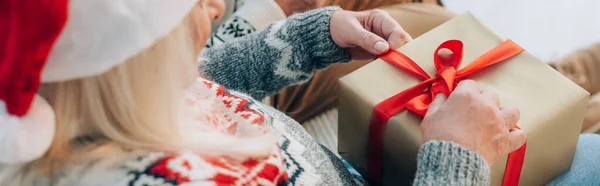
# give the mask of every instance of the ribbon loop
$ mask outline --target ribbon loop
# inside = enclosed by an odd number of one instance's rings
[[[422,117],[425,115],[435,95],[442,94],[449,96],[454,89],[458,82],[476,72],[514,56],[518,55],[523,49],[510,40],[505,41],[499,45],[478,58],[474,61],[459,71],[463,57],[463,43],[459,40],[449,40],[444,42],[435,50],[434,57],[434,64],[437,71],[436,76],[432,78],[417,64],[407,56],[396,50],[392,49],[379,57],[390,64],[423,80],[422,82],[395,95],[377,104],[373,109],[372,118],[369,129],[369,146],[367,146],[367,155],[368,157],[367,168],[369,172],[368,176],[371,182],[375,185],[381,184],[382,172],[382,163],[384,142],[385,128],[390,118],[401,111],[405,109]],[[509,154],[506,170],[504,176],[503,185],[517,185],[520,178],[520,173],[525,153],[525,145],[518,150]],[[441,49],[448,49],[453,53],[451,58],[447,59],[443,59],[438,54]]]
[[[439,45],[437,49],[436,49],[433,57],[435,66],[438,71],[440,71],[445,68],[448,67],[453,67],[457,71],[460,67],[462,61],[463,55],[463,45],[462,41],[458,40],[448,40]],[[443,57],[439,55],[441,49],[447,49],[451,51],[452,53],[451,58],[447,60],[441,58]]]

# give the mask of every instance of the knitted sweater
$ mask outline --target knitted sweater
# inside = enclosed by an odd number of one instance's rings
[[[205,57],[208,61],[201,64],[200,70],[208,77],[231,85],[222,86],[200,78],[196,86],[202,87],[210,94],[215,94],[223,108],[259,128],[270,128],[279,137],[277,145],[269,155],[263,158],[236,159],[226,156],[218,156],[196,152],[152,152],[142,151],[83,163],[73,162],[63,165],[63,169],[49,176],[39,171],[31,171],[35,164],[25,165],[0,165],[0,185],[55,185],[59,186],[74,185],[276,185],[361,185],[360,179],[353,177],[340,159],[314,141],[306,131],[295,121],[274,109],[264,105],[242,93],[225,89],[230,86],[251,94],[255,97],[262,97],[284,86],[298,82],[310,77],[312,70],[325,67],[329,64],[340,61],[349,61],[349,56],[345,50],[335,45],[329,33],[329,20],[331,15],[338,8],[327,8],[295,16],[284,21],[273,24],[263,32],[259,32],[243,39],[221,45],[205,53]],[[480,155],[457,144],[443,141],[426,142],[421,148],[418,157],[418,167],[414,185],[489,185],[489,167]],[[237,136],[239,123],[226,116],[207,119],[211,121],[221,121],[220,125],[215,126],[219,131]],[[193,95],[186,97],[186,103],[207,107],[195,101]],[[92,139],[92,143],[100,143]]]
[[[225,4],[226,6],[224,15],[218,20],[212,22],[212,28],[213,32],[207,43],[207,48],[232,40],[236,38],[245,36],[254,32],[264,30],[269,24],[287,18],[284,12],[274,0],[253,0],[249,1],[243,0],[225,0]]]
[[[278,145],[264,158],[250,158],[238,160],[227,156],[218,156],[196,152],[183,151],[179,152],[143,151],[128,152],[88,162],[72,162],[63,165],[62,169],[51,175],[46,175],[41,170],[31,169],[37,165],[0,165],[0,185],[41,186],[47,185],[64,186],[76,185],[87,186],[129,186],[159,185],[163,186],[176,185],[327,185],[365,185],[361,178],[353,177],[342,161],[329,151],[312,140],[309,134],[297,123],[282,113],[270,107],[263,105],[241,93],[228,90],[224,87],[199,77],[197,85],[202,90],[215,95],[223,107],[254,126],[261,128],[271,128],[279,136]],[[419,163],[414,185],[485,185],[489,183],[489,169],[480,155],[451,142],[433,141],[423,145],[418,155]],[[227,119],[229,115],[216,115],[210,120],[221,120],[220,124],[215,126],[217,130],[233,135],[245,135],[239,128],[239,121]],[[201,100],[205,93],[196,96],[187,94],[185,102],[203,107]],[[86,139],[76,142],[80,144],[95,143],[102,144],[103,140]]]
[[[332,13],[340,9],[331,7],[292,16],[286,20],[274,23],[265,30],[206,49],[203,55],[205,61],[199,63],[199,71],[202,76],[235,90],[246,93],[256,99],[261,99],[265,96],[272,95],[286,86],[304,82],[310,78],[314,70],[324,68],[334,63],[351,61],[346,51],[335,44],[330,35],[329,26],[329,20]],[[422,145],[418,158],[418,169],[414,185],[483,185],[489,184],[489,168],[482,157],[476,153],[454,143],[442,141],[433,141]],[[268,109],[273,111],[282,118],[286,118],[285,122],[298,128],[304,135],[308,135],[297,123],[273,109]],[[313,140],[308,136],[304,139]]]

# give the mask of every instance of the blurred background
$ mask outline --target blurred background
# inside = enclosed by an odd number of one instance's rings
[[[594,43],[600,42],[600,0],[442,0],[446,8],[456,13],[470,12],[475,15],[494,30],[506,37],[515,41],[529,52],[540,58],[544,61],[552,61],[564,56],[573,51],[590,45]]]

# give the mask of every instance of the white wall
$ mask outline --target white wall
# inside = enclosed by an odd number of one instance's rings
[[[503,35],[515,41],[531,53],[544,60],[549,60],[556,59],[565,55],[574,50],[600,41],[600,0],[444,0],[446,7],[450,10],[459,13],[469,11],[475,15],[494,30]]]

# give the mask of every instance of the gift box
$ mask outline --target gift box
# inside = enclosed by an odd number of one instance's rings
[[[413,179],[416,168],[418,150],[422,143],[419,124],[425,111],[419,101],[415,104],[412,98],[417,97],[426,103],[432,96],[431,91],[450,86],[463,79],[473,79],[483,88],[490,88],[498,92],[501,105],[518,107],[522,116],[517,125],[527,134],[526,146],[508,156],[501,157],[491,168],[491,180],[493,185],[543,185],[569,168],[573,160],[575,150],[584,115],[589,94],[571,81],[512,42],[497,35],[470,14],[460,15],[417,38],[398,49],[398,53],[385,54],[386,61],[378,59],[340,79],[338,146],[339,153],[362,174],[370,178],[380,178],[382,185],[408,185]],[[441,47],[452,47],[456,57],[462,51],[462,59],[457,72],[453,72],[446,78],[447,73],[437,73],[446,68],[434,59],[436,51]],[[390,119],[380,126],[380,136],[376,135],[375,121],[379,116],[376,107],[382,112],[390,114]],[[409,95],[411,101],[403,100],[412,91],[420,94]],[[385,103],[397,108],[380,107]],[[414,61],[416,68],[406,61]],[[557,44],[549,40],[548,44]],[[449,82],[434,83],[445,80]]]

